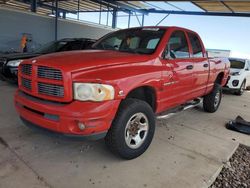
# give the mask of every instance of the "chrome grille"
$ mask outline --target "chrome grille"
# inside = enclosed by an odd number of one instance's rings
[[[21,72],[26,75],[31,75],[32,73],[32,65],[30,64],[22,64],[21,67]]]
[[[37,73],[39,78],[43,78],[57,80],[62,80],[62,75],[61,71],[53,68],[42,66],[38,66],[38,73]]]
[[[22,86],[27,89],[30,90],[31,90],[31,80],[24,78],[22,78],[21,81]]]
[[[38,93],[41,94],[57,97],[64,97],[64,87],[59,85],[50,84],[38,82]]]

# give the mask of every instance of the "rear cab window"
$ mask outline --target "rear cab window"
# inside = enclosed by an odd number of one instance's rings
[[[199,58],[203,58],[204,56],[203,50],[200,39],[199,38],[196,34],[188,32],[188,37],[190,41],[192,50],[193,51],[192,56],[192,57]]]

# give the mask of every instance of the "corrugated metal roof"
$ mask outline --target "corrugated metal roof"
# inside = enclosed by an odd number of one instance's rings
[[[220,1],[218,0],[205,0],[183,1],[178,1],[174,0],[166,1],[158,1],[159,2],[163,2],[172,5],[172,9],[161,7],[153,3],[157,1],[140,1],[130,0],[125,1],[99,0],[58,0],[58,8],[65,11],[73,12],[82,11],[80,12],[87,11],[100,11],[100,9],[106,11],[109,9],[117,8],[121,10],[141,10],[145,11],[152,10],[167,10],[169,11],[174,10],[178,10],[178,6],[175,2],[188,2],[200,8],[199,10],[202,12],[212,12],[235,13],[250,13],[250,0],[241,1],[225,0]],[[26,11],[30,11],[30,6],[28,1],[22,0],[0,0],[0,6],[22,10]],[[42,14],[51,14],[51,7],[55,7],[55,0],[39,0],[41,1],[36,1],[40,4],[37,8],[37,13]],[[193,11],[191,10],[183,10],[185,11]],[[179,10],[182,10],[180,7]]]
[[[227,1],[229,0],[221,1],[210,1],[206,0],[208,1],[192,1],[203,9],[210,12],[245,12],[249,13],[250,11],[250,1]]]

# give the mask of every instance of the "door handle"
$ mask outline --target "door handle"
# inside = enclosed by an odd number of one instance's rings
[[[187,68],[185,69],[189,70],[193,69],[193,65],[189,65],[185,67]]]
[[[203,67],[207,68],[209,66],[206,62],[204,65],[203,63]]]

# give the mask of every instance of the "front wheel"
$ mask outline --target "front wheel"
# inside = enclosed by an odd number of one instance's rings
[[[222,89],[220,84],[216,83],[215,83],[214,87],[211,93],[210,93],[204,97],[203,102],[203,107],[206,112],[208,112],[212,113],[216,111],[219,107],[221,101],[222,95]]]
[[[116,154],[125,159],[132,159],[138,157],[146,151],[150,144],[154,135],[155,127],[155,116],[153,111],[151,107],[145,102],[140,100],[134,99],[125,99],[121,104],[118,112],[113,122],[111,127],[106,136],[105,139],[106,144],[111,151]]]

